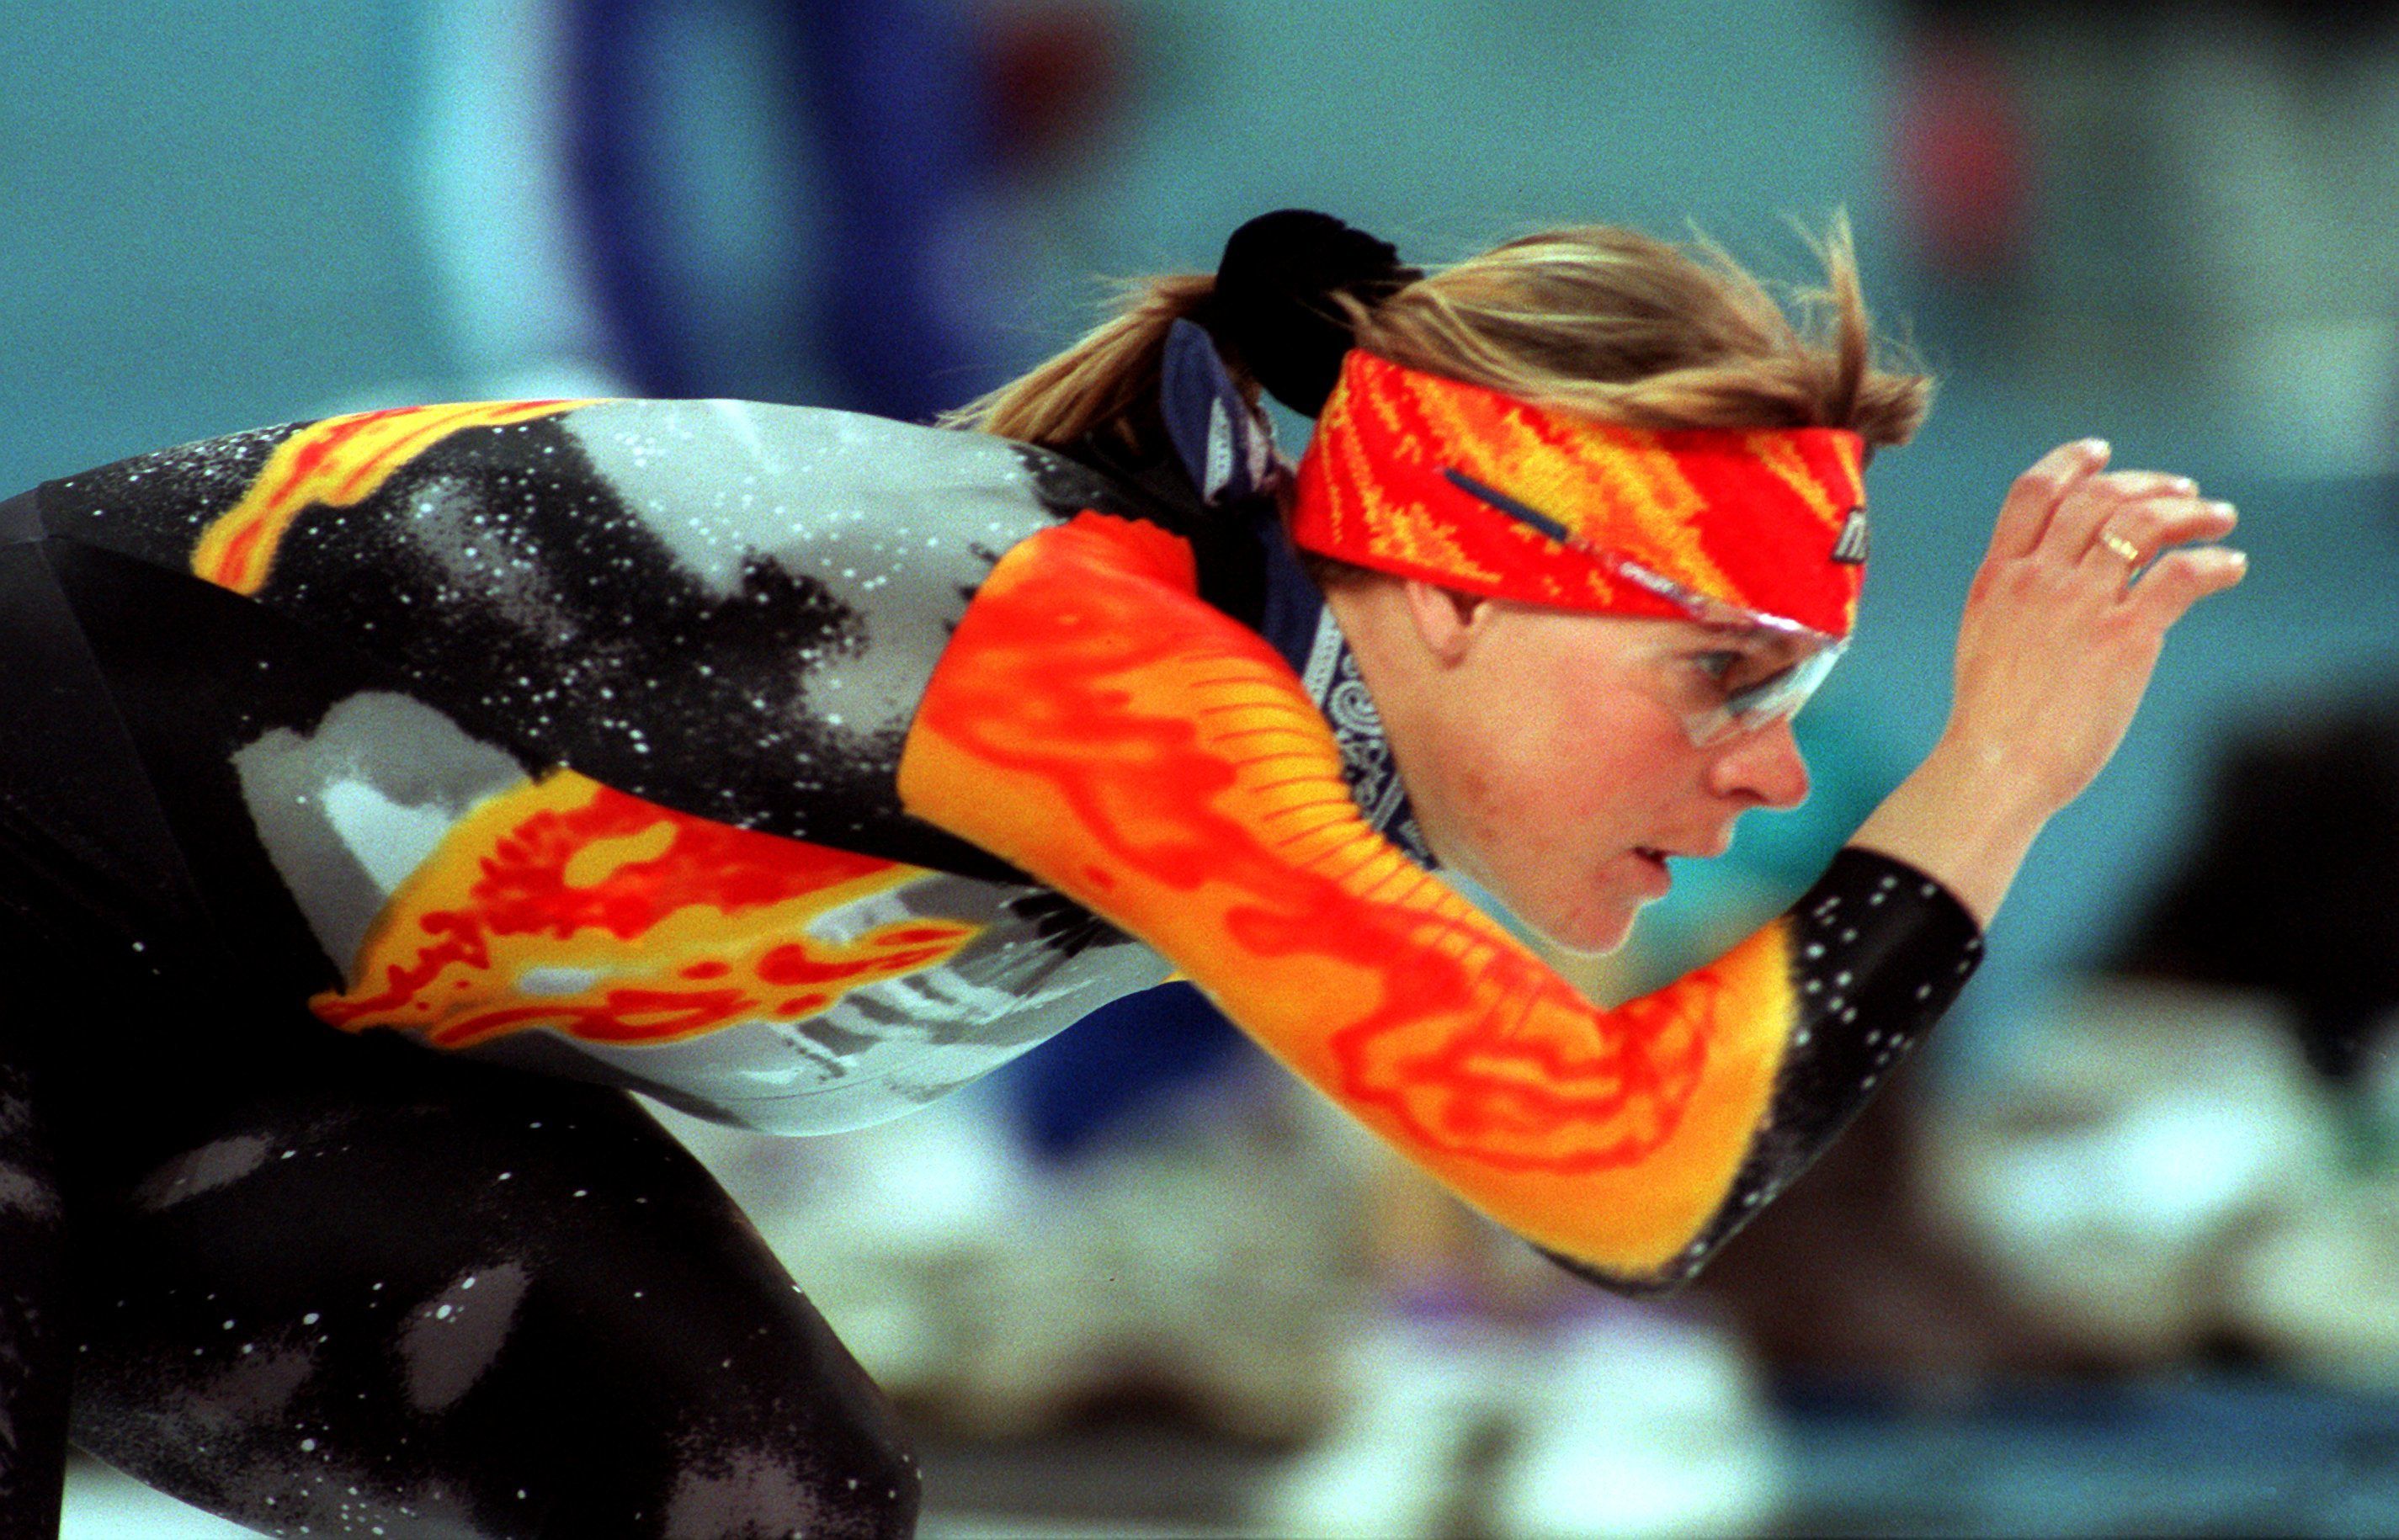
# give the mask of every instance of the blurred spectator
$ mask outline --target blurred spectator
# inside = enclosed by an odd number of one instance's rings
[[[608,380],[618,394],[800,400],[922,421],[986,389],[1008,371],[999,322],[1012,304],[1009,223],[1022,179],[1058,172],[1106,121],[1127,43],[1109,12],[1065,7],[977,7],[937,0],[763,0],[699,8],[643,0],[434,0],[425,122],[426,203],[463,358],[497,386],[546,377]]]
[[[1945,19],[1917,28],[1904,46],[1902,74],[1893,106],[1893,159],[1907,230],[1921,259],[1934,274],[1955,278],[1991,279],[2008,277],[2022,260],[2032,233],[2030,145],[2013,60],[1984,33]]]
[[[2234,745],[2217,774],[2193,843],[2162,899],[2151,908],[2116,961],[2114,971],[2127,976],[2263,993],[2286,1006],[2309,1064],[2337,1083],[2355,1080],[2371,1036],[2399,1010],[2399,696],[2386,696],[2310,717],[2302,715]]]

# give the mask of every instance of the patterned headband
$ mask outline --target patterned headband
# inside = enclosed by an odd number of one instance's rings
[[[1639,430],[1536,406],[1484,387],[1419,371],[1352,350],[1300,466],[1291,535],[1297,547],[1358,565],[1479,594],[1578,610],[1667,618],[1735,619],[1846,639],[1853,624],[1866,551],[1861,474],[1863,441],[1853,431],[1823,428]]]

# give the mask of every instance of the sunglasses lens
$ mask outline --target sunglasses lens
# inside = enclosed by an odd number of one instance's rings
[[[1755,731],[1795,714],[1822,684],[1846,650],[1846,642],[1832,642],[1771,675],[1733,694],[1718,707],[1686,718],[1686,727],[1694,745],[1705,747],[1740,733]]]

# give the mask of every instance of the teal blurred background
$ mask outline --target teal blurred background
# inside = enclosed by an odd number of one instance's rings
[[[1091,320],[1104,277],[1207,268],[1237,223],[1276,206],[1325,208],[1432,263],[1549,222],[1606,222],[1711,236],[1768,275],[1807,278],[1806,229],[1848,211],[1877,313],[1942,380],[1922,438],[1874,466],[1875,561],[1858,646],[1803,723],[1821,780],[1811,807],[1747,833],[1722,872],[1690,872],[1612,984],[1664,974],[1790,894],[1939,732],[1956,615],[2007,480],[2053,442],[2096,433],[2128,464],[2184,470],[2240,506],[2253,575],[2176,631],[2141,718],[2108,776],[2044,836],[1995,931],[1990,961],[1945,1033],[1918,1122],[1986,1128],[2059,1056],[2059,1021],[2089,1024],[2086,993],[2223,811],[2205,797],[2231,744],[2287,741],[2336,713],[2383,709],[2399,657],[2399,51],[2386,7],[1585,0],[1159,0],[939,6],[711,0],[251,0],[182,4],[15,0],[0,35],[0,490],[252,425],[410,401],[572,392],[730,395],[922,412],[964,399],[1060,346]],[[2399,871],[2385,873],[2332,895],[2329,903],[2399,911]],[[2163,1080],[2211,1040],[2165,1035],[2137,1049]],[[2055,1168],[2053,1210],[2090,1202],[2094,1168]],[[2371,1120],[2348,1090],[2323,1092],[2353,1153]],[[2086,1360],[2153,1370],[2192,1358],[2091,1350]],[[2188,1195],[2194,1169],[2163,1155],[2154,1190]]]

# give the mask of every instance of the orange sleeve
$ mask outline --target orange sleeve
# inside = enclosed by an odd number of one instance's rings
[[[1476,1208],[1538,1245],[1614,1282],[1654,1282],[1695,1266],[1769,1112],[1787,1042],[1800,1018],[1784,921],[1664,990],[1609,1011],[1591,1005],[1519,942],[1366,826],[1347,789],[1332,734],[1295,677],[1261,639],[1197,599],[1190,548],[1155,527],[1088,513],[1011,549],[969,606],[931,682],[903,752],[899,788],[908,810],[1004,858],[1154,946],[1274,1056]]]

